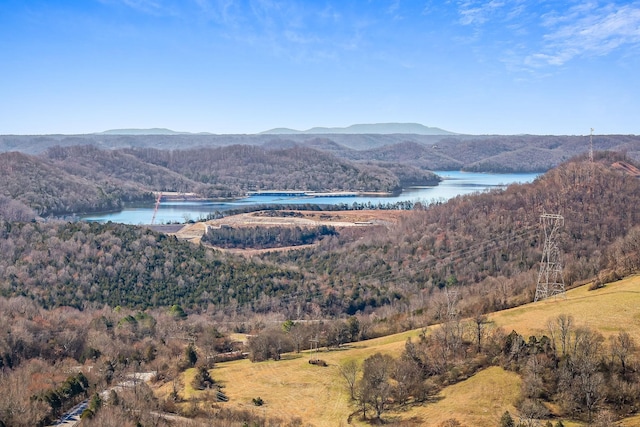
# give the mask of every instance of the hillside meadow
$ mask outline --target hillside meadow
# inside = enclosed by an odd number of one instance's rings
[[[252,411],[260,416],[302,420],[303,425],[324,426],[368,425],[359,421],[357,416],[351,416],[357,409],[349,400],[347,389],[339,371],[339,365],[351,359],[361,361],[378,352],[398,357],[402,352],[407,338],[417,338],[422,333],[421,329],[347,345],[343,349],[327,351],[322,348],[316,356],[329,364],[326,368],[308,364],[309,352],[283,355],[282,360],[253,363],[248,360],[242,360],[217,364],[209,373],[223,388],[230,401],[222,405]],[[547,321],[561,314],[573,315],[576,325],[592,327],[607,337],[621,330],[627,331],[636,341],[640,342],[640,274],[590,292],[587,285],[567,291],[566,298],[549,299],[489,315],[490,326],[503,328],[507,332],[514,330],[525,336],[545,333]],[[507,410],[514,415],[518,413],[514,406],[521,387],[521,379],[517,374],[498,367],[490,367],[464,381],[445,388],[428,403],[385,413],[383,418],[387,424],[436,426],[448,419],[455,418],[465,426],[484,427],[497,426],[501,415]],[[194,374],[194,369],[185,371],[182,383],[188,385],[180,391],[183,398],[202,397],[204,392],[196,391],[189,385]],[[622,421],[621,425],[627,427],[640,426],[640,417],[636,416]],[[258,408],[251,401],[259,396],[266,403]],[[167,384],[157,391],[161,395],[168,393],[170,389]],[[566,426],[580,426],[584,424],[563,421]]]
[[[574,318],[576,325],[587,326],[597,330],[607,338],[611,335],[623,330],[632,335],[636,342],[640,342],[640,276],[636,275],[617,282],[610,283],[606,286],[595,290],[589,290],[589,285],[582,286],[568,291],[566,300],[561,298],[545,300],[496,313],[489,316],[496,326],[504,328],[507,332],[514,330],[525,336],[545,334],[548,329],[547,324],[548,320],[561,314],[571,314]]]

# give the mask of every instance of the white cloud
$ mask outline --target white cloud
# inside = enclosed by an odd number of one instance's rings
[[[548,65],[562,65],[576,57],[587,56],[603,56],[625,47],[636,50],[640,45],[640,3],[618,6],[612,3],[602,6],[591,3],[570,8],[566,14],[560,15],[555,14],[543,17],[543,25],[549,30],[543,37],[542,47],[540,51],[526,57],[525,62],[536,67]]]
[[[484,47],[501,46],[503,63],[513,70],[540,70],[545,67],[556,67],[561,66],[576,58],[585,57],[605,56],[622,50],[633,53],[640,53],[640,1],[592,0],[588,1],[572,0],[566,2],[527,0],[457,0],[458,24],[472,28],[473,37],[463,39],[475,43],[485,43]]]
[[[102,3],[107,4],[121,4],[136,10],[143,13],[155,15],[159,15],[163,14],[169,10],[160,0],[98,0]]]
[[[385,12],[389,15],[395,20],[399,20],[402,19],[402,15],[400,13],[401,3],[400,5],[400,0],[393,0]]]
[[[340,12],[332,6],[331,5],[327,5],[324,9],[318,12],[318,16],[323,20],[328,21],[335,23],[339,22],[342,18],[342,16]]]
[[[459,3],[458,8],[458,12],[460,15],[460,23],[463,25],[482,25],[491,19],[497,11],[505,7],[505,3],[497,0],[486,1],[466,0]]]

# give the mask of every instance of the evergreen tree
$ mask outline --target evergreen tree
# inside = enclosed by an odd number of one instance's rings
[[[214,385],[214,381],[211,377],[208,370],[204,366],[200,366],[197,370],[197,372],[192,382],[192,385],[195,389],[202,390],[210,388]]]
[[[196,353],[194,345],[190,343],[185,350],[185,360],[188,367],[193,367],[197,361],[198,359],[197,353]]]

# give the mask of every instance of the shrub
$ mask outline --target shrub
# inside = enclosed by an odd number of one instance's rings
[[[499,426],[502,427],[515,427],[515,423],[509,411],[505,411],[500,420],[500,422]]]
[[[192,384],[193,388],[198,390],[202,390],[210,388],[214,385],[214,382],[205,366],[200,366],[197,370],[196,374],[193,379]]]
[[[465,427],[456,419],[452,419],[454,418],[443,421],[441,424],[440,423],[438,427]]]

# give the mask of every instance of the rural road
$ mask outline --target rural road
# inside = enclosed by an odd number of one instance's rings
[[[65,426],[72,427],[77,426],[80,421],[80,417],[82,413],[88,406],[89,400],[87,399],[78,404],[68,411],[54,424],[51,426]]]
[[[89,400],[88,398],[75,406],[64,414],[56,423],[51,425],[50,427],[75,427],[81,422],[80,418],[83,411],[88,408]],[[121,390],[128,387],[134,387],[137,381],[150,381],[155,373],[153,372],[146,372],[142,373],[128,374],[129,379],[118,384],[106,390],[100,392],[102,399],[108,398],[108,395],[111,390]]]

